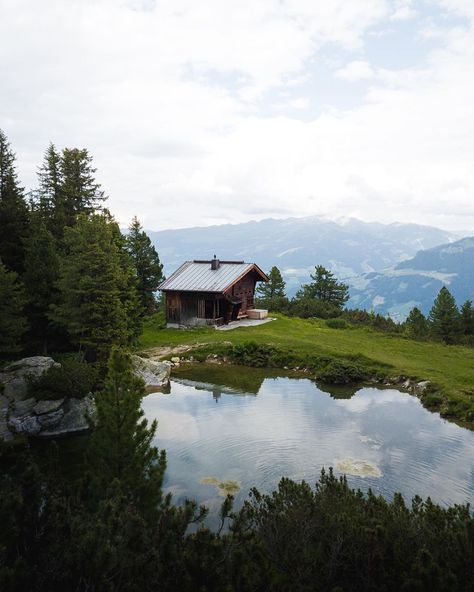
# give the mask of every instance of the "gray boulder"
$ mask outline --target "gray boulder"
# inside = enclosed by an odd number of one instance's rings
[[[65,403],[64,410],[60,409],[63,413],[56,425],[52,425],[38,434],[39,437],[46,438],[59,437],[86,432],[90,430],[95,419],[96,412],[95,403],[91,394],[82,399],[71,398]]]
[[[18,417],[25,416],[31,413],[38,401],[34,398],[29,398],[19,401],[15,401],[12,406],[13,406],[12,417]]]
[[[0,410],[0,437],[10,440],[12,433],[25,434],[31,437],[49,438],[73,435],[89,431],[94,423],[96,412],[95,404],[91,394],[82,399],[71,398],[52,401],[42,401],[38,402],[34,399],[18,402],[8,418],[7,413],[8,409]]]
[[[62,406],[64,402],[64,398],[56,400],[42,400],[36,403],[33,409],[36,415],[48,414],[56,411]]]
[[[65,413],[63,408],[47,413],[42,414],[37,416],[37,419],[40,425],[42,430],[49,430],[54,427],[57,427]]]
[[[13,435],[8,425],[8,407],[0,408],[0,440],[3,440],[7,441],[12,439]]]
[[[14,417],[10,418],[9,424],[13,432],[20,434],[23,433],[29,436],[34,436],[38,435],[41,429],[41,425],[35,415],[25,415],[27,416]]]
[[[423,393],[431,386],[431,382],[427,380],[419,382],[416,385],[416,390],[421,393]]]
[[[25,399],[28,393],[28,380],[39,378],[45,371],[54,366],[58,367],[61,365],[55,362],[52,358],[44,356],[33,356],[16,361],[6,366],[0,374],[0,390],[3,390],[3,394],[7,399],[17,401]]]
[[[41,356],[35,356],[17,361],[7,366],[0,374],[0,439],[7,440],[11,439],[15,433],[22,434],[32,437],[57,437],[77,434],[90,430],[94,421],[96,412],[94,400],[91,394],[82,399],[37,400],[33,397],[27,398],[29,380],[38,378],[51,367],[61,367],[52,358]]]
[[[133,355],[132,360],[133,370],[135,375],[143,379],[148,390],[153,388],[160,389],[167,387],[169,382],[172,364],[168,361],[157,361],[148,359]]]

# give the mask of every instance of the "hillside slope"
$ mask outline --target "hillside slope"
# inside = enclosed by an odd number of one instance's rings
[[[287,282],[287,289],[290,296],[308,279],[316,264],[320,263],[332,269],[339,278],[349,277],[387,268],[413,256],[421,249],[425,249],[457,239],[453,234],[437,228],[412,224],[392,224],[370,223],[351,218],[336,222],[318,217],[271,219],[249,223],[159,231],[147,231],[159,253],[167,275],[186,259],[211,258],[214,253],[221,259],[239,259],[256,262],[266,271],[274,264],[280,268]]]
[[[437,294],[442,286],[447,286],[459,304],[468,299],[474,300],[474,237],[468,237],[452,243],[420,251],[413,258],[401,262],[392,268],[382,272],[370,273],[349,280],[351,287],[351,299],[348,306],[370,309],[385,314],[389,314],[398,319],[403,319],[412,307],[417,306],[427,315]]]

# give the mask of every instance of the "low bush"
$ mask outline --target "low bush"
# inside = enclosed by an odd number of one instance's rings
[[[98,368],[92,364],[80,361],[74,358],[66,358],[61,361],[61,366],[57,367],[52,367],[39,378],[31,381],[28,386],[29,394],[39,400],[55,400],[63,398],[82,398],[92,391],[98,379]]]
[[[441,394],[439,393],[428,393],[422,397],[423,404],[427,407],[431,407],[438,408],[443,402],[443,398]]]
[[[166,320],[164,311],[160,311],[152,315],[148,316],[143,319],[143,330],[158,330],[166,328]]]
[[[271,361],[277,350],[272,346],[264,344],[259,344],[253,341],[250,341],[235,345],[231,347],[228,354],[232,362],[243,365],[255,367],[265,367],[274,365]]]
[[[371,327],[378,331],[399,334],[403,332],[403,325],[395,322],[392,318],[383,316],[383,315],[376,313],[358,309],[347,309],[342,311],[341,317],[351,324]]]
[[[335,360],[333,360],[317,373],[317,378],[323,382],[330,384],[348,384],[362,381],[367,378],[367,371],[361,367],[350,362]]]
[[[342,313],[340,307],[329,302],[322,301],[314,298],[302,297],[304,298],[295,298],[290,301],[288,313],[292,316],[296,316],[302,318],[309,318],[313,317],[327,319],[337,317]]]
[[[348,328],[348,325],[344,319],[340,318],[334,318],[330,319],[327,319],[326,322],[327,327],[334,329],[344,329]]]

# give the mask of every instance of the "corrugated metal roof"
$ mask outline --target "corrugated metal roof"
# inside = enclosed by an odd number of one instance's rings
[[[167,279],[159,286],[160,290],[192,291],[213,292],[223,292],[242,276],[255,267],[254,264],[241,262],[220,262],[219,268],[215,270],[211,269],[211,261],[188,261],[183,264]]]

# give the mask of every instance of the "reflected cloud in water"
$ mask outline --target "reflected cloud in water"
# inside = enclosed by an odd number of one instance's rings
[[[337,398],[319,389],[312,380],[281,377],[263,379],[256,395],[209,383],[186,381],[172,382],[170,397],[152,393],[142,401],[147,418],[159,420],[156,445],[167,450],[168,466],[165,485],[175,487],[175,502],[191,496],[201,503],[210,498],[209,484],[201,481],[209,476],[215,476],[216,482],[238,482],[241,488],[235,491],[236,504],[241,505],[252,485],[267,493],[273,490],[282,476],[314,483],[318,478],[322,467],[335,467],[336,473],[347,472],[350,485],[366,490],[370,486],[375,492],[390,496],[398,490],[407,498],[418,494],[443,504],[474,502],[474,434],[425,410],[417,398],[393,389],[360,388],[351,398]]]

